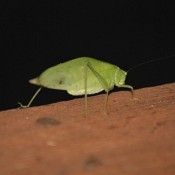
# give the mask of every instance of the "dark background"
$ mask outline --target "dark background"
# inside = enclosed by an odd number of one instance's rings
[[[1,2],[0,20],[1,62],[1,67],[0,72],[1,76],[0,93],[0,110],[18,107],[17,102],[19,101],[26,104],[32,96],[38,87],[28,83],[28,80],[39,75],[44,69],[59,63],[81,56],[89,56],[112,63],[125,70],[140,63],[157,58],[175,54],[175,18],[174,5],[173,1],[146,1],[127,0],[119,1],[114,0],[108,1],[96,0],[98,1],[88,1],[76,0],[70,1],[62,0],[40,1],[32,0],[28,1],[20,0],[5,0]],[[128,74],[126,83],[132,85],[135,89],[167,83],[174,82],[175,78],[174,63],[175,57],[172,57],[139,67]],[[45,89],[39,95],[36,99],[33,105],[39,105],[59,101],[72,99],[77,97],[68,95],[66,91],[57,91]]]

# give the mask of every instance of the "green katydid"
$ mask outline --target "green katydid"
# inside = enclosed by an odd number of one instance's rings
[[[131,70],[148,63],[154,62],[161,59],[174,57],[175,55],[170,55],[170,56],[154,59],[137,65],[128,70],[127,72],[121,69],[117,66],[109,63],[92,58],[88,57],[80,57],[57,65],[49,68],[44,71],[40,76],[29,81],[30,83],[41,86],[33,96],[29,102],[26,106],[19,103],[22,108],[30,107],[31,104],[37,95],[43,87],[59,90],[66,90],[70,94],[75,96],[78,95],[85,95],[85,110],[87,115],[87,94],[95,94],[104,90],[106,92],[105,105],[105,113],[107,107],[108,95],[109,91],[113,89],[115,86],[130,89],[133,95],[133,86],[125,84],[126,74]]]
[[[38,94],[42,87],[59,90],[66,90],[70,94],[75,96],[78,95],[85,95],[85,110],[87,114],[87,94],[95,94],[104,90],[106,92],[105,105],[105,110],[106,112],[108,96],[109,91],[113,89],[114,85],[118,87],[127,88],[133,92],[133,87],[124,83],[126,78],[127,72],[112,64],[92,58],[88,57],[80,57],[75,59],[65,62],[49,68],[44,71],[40,76],[29,81],[30,83],[41,86],[31,99],[29,103],[25,106],[19,103],[22,108],[29,107],[33,101],[37,94]]]

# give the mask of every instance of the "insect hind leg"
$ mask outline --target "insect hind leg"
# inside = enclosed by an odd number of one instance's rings
[[[93,67],[89,62],[87,62],[87,66],[93,73],[102,86],[106,93],[105,102],[105,106],[104,110],[106,114],[107,112],[107,107],[108,97],[110,89],[111,89],[106,81]],[[87,69],[86,67],[85,82],[86,80],[85,84],[86,88],[85,86],[85,100],[86,100],[85,102],[87,103]]]
[[[35,93],[32,97],[27,105],[23,105],[22,103],[18,102],[18,103],[20,106],[20,108],[26,108],[30,107],[32,103],[40,91],[41,91],[42,87],[40,87]]]

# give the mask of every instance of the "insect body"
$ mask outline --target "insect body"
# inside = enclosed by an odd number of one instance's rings
[[[106,110],[108,95],[109,91],[114,88],[114,86],[127,88],[133,91],[133,87],[129,85],[125,84],[125,81],[127,73],[116,66],[112,64],[92,58],[88,57],[80,57],[57,65],[47,69],[38,77],[31,80],[29,82],[33,84],[52,89],[61,90],[66,90],[69,94],[74,95],[85,95],[85,108],[87,112],[87,95],[90,94],[95,94],[99,92],[104,90],[106,93],[105,106],[105,110]],[[27,106],[28,108],[33,100],[33,97],[32,99]],[[35,93],[34,98],[36,95]],[[20,106],[24,107],[23,105]]]

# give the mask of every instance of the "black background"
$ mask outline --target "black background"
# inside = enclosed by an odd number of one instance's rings
[[[0,72],[1,76],[0,93],[0,110],[18,107],[17,102],[27,103],[38,87],[28,83],[28,80],[39,75],[45,69],[56,64],[81,56],[88,56],[109,62],[116,65],[125,70],[140,63],[153,59],[170,55],[175,55],[175,18],[174,5],[173,1],[140,1],[132,0],[115,1],[117,0],[105,1],[100,0],[94,1],[88,1],[76,0],[70,1],[62,0],[40,1],[32,0],[28,1],[20,0],[5,0],[0,2],[1,6],[0,16],[1,20],[0,27],[1,55],[1,67]],[[126,83],[132,85],[135,89],[150,86],[173,82],[175,81],[174,61],[175,57],[166,59],[142,66],[130,72],[127,77]],[[40,94],[35,101],[33,105],[38,105],[75,98],[75,97],[68,95],[66,91],[57,91],[45,89]]]

